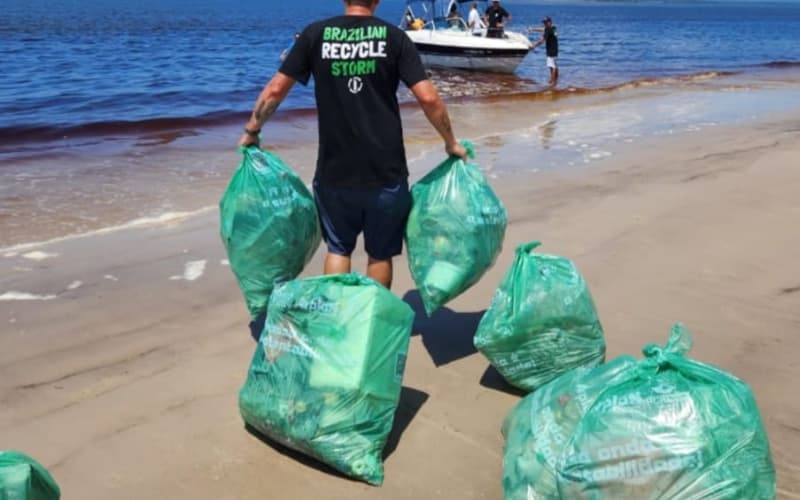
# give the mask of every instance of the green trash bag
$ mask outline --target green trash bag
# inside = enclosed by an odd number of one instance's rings
[[[0,500],[59,500],[61,495],[59,487],[53,478],[45,468],[34,459],[22,453],[15,451],[0,451]]]
[[[773,500],[776,494],[775,473],[768,440],[753,394],[747,384],[722,370],[684,357],[691,344],[689,335],[680,324],[674,326],[666,346],[650,345],[644,348],[644,360],[623,356],[594,368],[582,367],[566,373],[525,397],[506,417],[501,430],[505,438],[503,487],[505,500],[551,499],[636,500],[672,499],[679,500]]]
[[[474,345],[510,384],[526,391],[532,391],[566,371],[582,366],[594,366],[604,361],[606,347],[603,332],[591,295],[583,278],[571,261],[563,257],[532,253],[540,242],[531,242],[517,247],[514,263],[504,277],[479,325],[474,338]]]
[[[242,161],[232,177],[220,202],[221,236],[227,252],[231,268],[244,295],[250,314],[254,318],[265,310],[272,290],[276,283],[296,278],[313,256],[321,241],[321,233],[315,204],[312,195],[299,177],[276,154],[253,147],[239,148],[243,155]]]
[[[412,204],[405,235],[410,271],[428,315],[475,284],[494,263],[501,250],[507,223],[507,212],[476,163],[455,157],[449,157],[411,187]],[[463,145],[467,148],[470,160],[475,158],[471,143],[464,141]]]
[[[271,298],[266,323],[239,397],[240,412],[245,422],[260,432],[276,441],[315,458],[348,475],[375,485],[383,483],[382,452],[392,427],[400,395],[403,375],[414,314],[408,305],[372,279],[354,273],[323,276],[291,281],[277,286]]]

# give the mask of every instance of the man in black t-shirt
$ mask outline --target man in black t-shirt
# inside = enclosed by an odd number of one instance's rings
[[[556,85],[558,78],[558,68],[557,61],[559,48],[558,43],[557,28],[553,23],[551,18],[548,16],[542,20],[544,26],[540,28],[530,28],[529,31],[542,32],[542,36],[538,41],[534,43],[531,50],[545,42],[546,47],[547,65],[550,72],[550,79],[548,84],[552,86]]]
[[[501,6],[499,0],[493,0],[491,5],[486,9],[484,16],[484,21],[487,26],[487,37],[500,38],[504,37],[504,28],[511,20],[511,16],[509,12]]]
[[[388,288],[393,278],[392,258],[401,253],[405,227],[411,203],[407,179],[408,175],[397,93],[400,80],[412,91],[428,119],[443,139],[447,154],[466,158],[466,150],[455,139],[446,107],[426,74],[415,46],[403,31],[373,15],[379,0],[345,0],[345,15],[313,23],[304,29],[277,73],[265,87],[258,98],[252,115],[239,142],[241,146],[258,145],[260,129],[275,111],[297,80],[305,85],[313,75],[318,114],[319,148],[313,187],[323,233],[328,249],[324,265],[325,274],[350,272],[352,255],[358,234],[363,232],[368,261],[366,274]]]

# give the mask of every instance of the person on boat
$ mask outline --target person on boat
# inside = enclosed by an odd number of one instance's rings
[[[405,11],[404,17],[405,27],[406,29],[410,29],[415,19],[415,18],[412,11],[408,7]]]
[[[542,19],[543,27],[531,27],[529,31],[542,33],[542,37],[533,44],[531,50],[533,50],[543,43],[545,43],[547,60],[546,58],[546,63],[550,73],[550,79],[548,84],[552,86],[556,85],[558,79],[559,73],[557,62],[559,48],[558,43],[557,29],[548,15]]]
[[[500,0],[492,0],[492,5],[487,8],[484,16],[484,20],[488,27],[486,36],[494,38],[504,38],[504,27],[511,22],[512,17],[510,13],[500,5]]]
[[[447,16],[448,26],[453,27],[462,27],[462,17],[458,9],[457,4],[453,3]]]
[[[409,88],[429,121],[442,138],[446,154],[466,159],[466,150],[457,140],[452,128],[447,108],[427,75],[416,46],[402,29],[374,16],[379,0],[344,0],[344,14],[309,24],[302,32],[293,49],[257,98],[253,111],[238,142],[239,147],[258,146],[262,127],[270,119],[296,82],[306,85],[313,76],[318,123],[318,150],[313,192],[327,249],[323,270],[325,274],[349,273],[357,238],[362,232],[367,256],[366,274],[389,289],[393,276],[392,258],[401,254],[406,223],[411,207],[407,164],[397,92],[400,81]]]
[[[473,1],[468,15],[467,24],[468,28],[472,31],[473,35],[480,36],[482,35],[482,31],[485,27],[478,10],[478,5],[477,1]]]

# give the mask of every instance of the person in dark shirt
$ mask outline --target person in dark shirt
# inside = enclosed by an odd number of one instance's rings
[[[392,258],[401,253],[405,227],[411,204],[408,182],[408,172],[397,93],[400,80],[410,89],[430,122],[444,141],[446,154],[466,158],[466,151],[454,135],[446,107],[425,72],[417,49],[403,30],[374,16],[379,0],[345,0],[345,14],[312,23],[304,29],[278,71],[263,89],[238,144],[242,146],[258,145],[261,128],[273,114],[296,82],[306,85],[313,75],[318,117],[319,144],[313,189],[323,234],[328,249],[324,264],[324,274],[346,273],[351,271],[351,257],[358,235],[363,233],[365,249],[368,256],[366,275],[389,288],[393,277]]]
[[[487,26],[487,37],[500,38],[504,37],[504,27],[511,22],[511,16],[509,12],[501,6],[499,0],[493,0],[492,5],[487,8],[484,15],[484,21]]]
[[[533,32],[542,32],[542,37],[534,43],[531,50],[533,50],[543,43],[545,43],[547,60],[546,61],[550,74],[550,79],[548,84],[552,86],[556,85],[558,79],[559,73],[557,62],[559,48],[558,43],[557,28],[553,23],[551,18],[548,16],[542,20],[544,27],[529,28]]]

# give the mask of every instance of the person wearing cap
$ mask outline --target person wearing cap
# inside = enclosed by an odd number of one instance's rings
[[[550,73],[550,79],[548,84],[552,86],[556,85],[558,78],[558,67],[557,63],[558,53],[558,42],[557,29],[549,15],[542,19],[543,27],[538,27],[530,28],[529,31],[534,32],[542,32],[542,37],[534,43],[531,50],[533,50],[544,42],[546,47],[546,63]]]
[[[512,17],[509,12],[500,5],[500,0],[493,0],[492,5],[487,8],[484,15],[484,20],[487,26],[487,37],[499,38],[503,38],[504,34],[504,27],[511,22]]]
[[[344,0],[344,15],[313,22],[306,27],[276,73],[260,93],[237,145],[244,147],[259,146],[262,126],[271,118],[296,82],[306,85],[313,76],[318,125],[318,149],[316,168],[312,184],[323,236],[328,248],[323,265],[324,274],[349,273],[358,235],[362,235],[367,256],[366,275],[390,289],[393,276],[393,258],[401,253],[407,219],[411,208],[411,197],[408,184],[409,174],[397,93],[400,82],[404,83],[415,97],[426,117],[443,141],[445,153],[466,159],[466,149],[456,139],[446,106],[428,77],[416,47],[403,30],[374,16],[380,0]],[[252,331],[258,331],[257,319]]]

